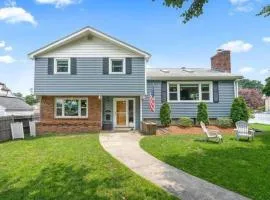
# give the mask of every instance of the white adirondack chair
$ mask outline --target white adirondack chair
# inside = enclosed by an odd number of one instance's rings
[[[254,135],[255,131],[254,130],[250,130],[248,127],[248,123],[244,121],[240,121],[236,122],[236,129],[234,129],[236,133],[236,139],[239,140],[241,138],[247,138],[248,140],[251,139],[253,140],[254,139]]]
[[[219,130],[207,129],[204,123],[202,122],[200,122],[201,127],[203,130],[203,131],[206,135],[206,141],[213,140],[220,143],[221,142],[223,142],[223,138],[222,135],[221,135]]]

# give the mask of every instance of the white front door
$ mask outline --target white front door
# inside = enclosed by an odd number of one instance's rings
[[[114,127],[126,127],[135,128],[135,98],[114,98]]]

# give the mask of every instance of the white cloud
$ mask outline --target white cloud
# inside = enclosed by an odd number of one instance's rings
[[[0,41],[0,48],[6,47],[5,46],[5,41]]]
[[[26,22],[30,23],[34,25],[37,25],[37,23],[32,15],[28,12],[22,8],[18,7],[3,7],[5,8],[0,8],[0,20],[4,21],[8,23],[13,23]]]
[[[247,43],[241,40],[237,40],[233,41],[230,41],[220,46],[219,49],[222,49],[229,50],[236,53],[246,52],[250,51],[253,47],[253,45],[249,43]]]
[[[12,57],[8,55],[4,56],[0,56],[0,63],[10,64],[11,63],[15,62],[15,59]]]
[[[242,67],[244,68],[240,68],[239,71],[241,73],[249,73],[254,71],[254,68],[250,67]]]
[[[258,72],[263,75],[268,74],[269,74],[270,70],[270,69],[263,69]]]
[[[264,37],[263,36],[262,41],[266,43],[270,43],[270,37]]]
[[[6,51],[12,51],[14,49],[10,46],[8,46],[3,49]]]
[[[230,3],[235,7],[235,11],[242,12],[249,12],[253,10],[254,6],[253,2],[250,0],[229,0]]]
[[[67,6],[73,4],[79,3],[82,1],[80,0],[36,0],[37,3],[44,4],[50,4],[55,5],[56,8],[59,8]]]

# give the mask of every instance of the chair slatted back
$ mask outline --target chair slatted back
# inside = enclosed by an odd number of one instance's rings
[[[202,128],[204,133],[209,137],[209,134],[207,129],[204,123],[202,121],[200,122],[201,128]]]
[[[236,122],[236,124],[237,132],[241,134],[248,134],[249,130],[248,129],[248,123],[244,121],[240,121]]]

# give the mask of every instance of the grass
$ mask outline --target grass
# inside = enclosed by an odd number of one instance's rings
[[[97,200],[102,199],[119,199],[123,200],[128,199],[176,199],[167,193],[134,173],[125,167],[106,153],[100,145],[97,134],[80,134],[78,135],[56,136],[39,137],[34,139],[30,139],[0,143],[0,199],[10,199],[14,200],[29,199],[40,199],[44,200],[51,199],[88,199],[93,199]]]
[[[163,136],[159,137],[153,136],[143,138],[141,142],[141,147],[154,156],[163,161],[169,164],[185,171],[191,174],[231,190],[253,199],[261,200],[270,199],[270,126],[255,124],[251,127],[261,129],[264,133],[256,136],[254,141],[250,142],[242,140],[243,141],[236,141],[234,136],[225,136],[224,141],[222,144],[207,142],[202,141],[203,136],[188,135],[170,136]]]

